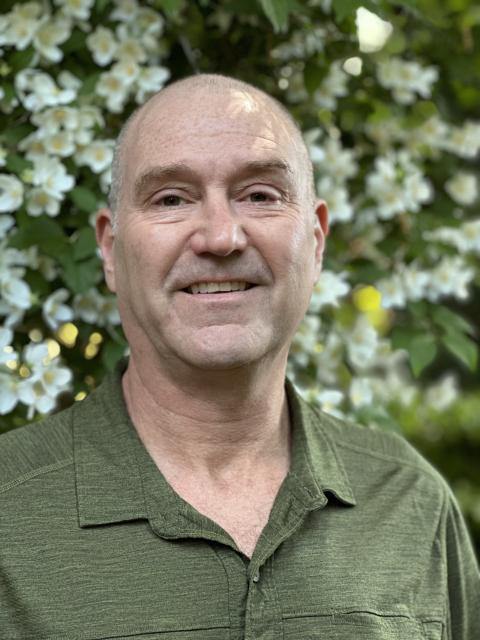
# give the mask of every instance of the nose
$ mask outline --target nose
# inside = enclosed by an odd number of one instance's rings
[[[236,251],[244,251],[248,243],[247,236],[242,226],[242,222],[232,206],[228,198],[217,196],[206,199],[202,206],[198,220],[198,226],[191,238],[191,246],[194,252],[198,254],[208,253],[219,256],[227,256]]]

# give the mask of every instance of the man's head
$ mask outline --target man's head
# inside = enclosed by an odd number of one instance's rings
[[[326,226],[325,203],[314,203],[310,160],[299,130],[284,109],[260,90],[227,77],[195,76],[169,86],[152,98],[130,118],[117,146],[112,197],[115,219],[110,210],[101,211],[97,221],[97,235],[104,259],[107,284],[117,295],[123,326],[134,358],[154,358],[165,367],[225,370],[274,359],[286,360],[289,344],[307,306],[320,267]]]
[[[122,127],[116,141],[112,166],[112,176],[109,197],[109,206],[114,217],[119,207],[122,193],[125,165],[125,152],[128,147],[128,138],[135,129],[135,123],[143,111],[159,101],[160,99],[168,97],[169,92],[179,93],[184,89],[186,93],[197,90],[204,90],[213,95],[223,94],[228,90],[235,91],[245,96],[250,95],[266,108],[277,114],[285,123],[290,131],[292,143],[296,148],[302,167],[301,177],[307,200],[311,199],[312,205],[315,201],[315,193],[313,167],[308,150],[303,139],[301,131],[289,112],[279,101],[273,98],[263,91],[242,81],[230,77],[213,74],[200,74],[176,82],[168,86],[150,98],[147,102],[136,109],[127,120]]]

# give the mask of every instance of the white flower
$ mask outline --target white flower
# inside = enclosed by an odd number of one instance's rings
[[[316,400],[320,404],[322,411],[329,414],[340,418],[343,417],[342,412],[338,410],[338,406],[342,403],[343,399],[343,394],[341,391],[334,389],[324,389],[317,395]]]
[[[116,0],[115,4],[117,5],[113,12],[109,15],[111,19],[123,22],[132,22],[136,18],[139,7],[137,0]]]
[[[426,390],[424,398],[427,405],[437,411],[443,411],[449,407],[459,396],[459,391],[457,381],[455,376],[451,374],[447,374],[438,382],[432,385]]]
[[[467,172],[459,171],[451,178],[446,182],[445,187],[446,191],[454,201],[461,205],[468,206],[474,203],[478,196],[478,183],[475,175]]]
[[[56,330],[60,325],[73,319],[73,310],[68,306],[62,303],[66,301],[70,295],[68,291],[62,288],[51,294],[44,302],[42,312],[43,317],[46,323],[52,330]]]
[[[480,149],[480,122],[467,121],[463,127],[453,127],[450,132],[450,136],[445,143],[445,148],[455,154],[463,158],[475,158]]]
[[[0,215],[0,240],[2,240],[6,236],[8,231],[13,227],[15,223],[14,218],[8,215]],[[0,198],[1,200],[1,195]]]
[[[359,48],[361,52],[368,53],[379,51],[383,47],[393,31],[393,26],[387,21],[383,20],[373,13],[363,7],[359,7],[356,12],[356,19],[357,35],[359,42]]]
[[[164,67],[158,66],[153,66],[151,67],[142,68],[137,78],[137,85],[138,89],[135,98],[137,103],[143,103],[148,95],[159,91],[164,85],[170,76],[169,70]]]
[[[434,67],[423,67],[416,62],[403,60],[397,57],[391,57],[379,62],[377,66],[377,74],[379,82],[384,88],[392,90],[394,98],[401,104],[412,104],[415,100],[415,93],[424,98],[431,98],[432,87],[438,78],[438,70]]]
[[[314,353],[318,338],[320,327],[320,317],[307,314],[304,317],[295,335],[290,354],[291,358],[295,361],[296,365],[303,368],[307,366],[311,354]]]
[[[449,132],[449,126],[439,118],[436,116],[432,116],[420,126],[412,130],[410,143],[414,145],[427,145],[433,148],[442,149],[445,145],[445,140]]]
[[[77,129],[79,125],[79,112],[76,108],[64,106],[60,106],[49,108],[39,113],[33,114],[31,119],[33,123],[44,130],[47,135],[52,135],[58,133],[63,130],[66,131],[73,131]]]
[[[46,343],[28,345],[24,351],[24,359],[32,372],[31,376],[19,383],[18,392],[19,399],[31,409],[28,417],[32,417],[35,410],[41,413],[47,413],[55,407],[58,394],[69,389],[72,378],[72,373],[69,369],[59,366],[57,358],[51,359],[48,355],[48,348]]]
[[[45,156],[34,159],[34,167],[32,171],[32,184],[41,188],[53,198],[62,199],[65,192],[73,188],[75,183],[73,176],[66,173],[66,168],[58,159]]]
[[[129,36],[120,29],[116,31],[120,39],[114,56],[119,60],[127,60],[139,63],[145,62],[147,58],[146,50],[142,47],[137,38]]]
[[[404,182],[404,199],[406,210],[413,212],[418,212],[423,204],[430,202],[433,197],[433,188],[430,181],[426,178],[418,171],[414,171],[414,172],[406,176]]]
[[[119,77],[110,72],[102,73],[96,85],[96,94],[105,98],[106,105],[109,110],[114,113],[120,113],[122,110],[128,96],[129,86],[125,79]]]
[[[327,270],[323,270],[317,283],[314,288],[310,304],[309,311],[313,313],[318,313],[324,306],[329,305],[338,307],[340,298],[346,295],[350,290],[350,285],[345,281],[349,275],[345,272],[337,273]]]
[[[0,300],[3,300],[14,309],[24,310],[29,308],[31,305],[31,291],[29,285],[20,278],[19,277],[15,277],[10,273],[10,277],[4,278],[0,273]]]
[[[37,29],[40,24],[39,17],[41,10],[40,5],[36,2],[29,2],[22,5],[18,3],[14,5],[7,24],[8,25],[4,35],[6,44],[12,45],[19,50],[23,50],[29,46]]]
[[[356,56],[346,59],[342,67],[345,72],[353,76],[359,76],[362,71],[363,62],[361,58]]]
[[[28,193],[26,208],[29,215],[36,217],[45,213],[51,217],[57,216],[60,210],[61,201],[56,197],[53,196],[48,192],[41,188],[34,188]]]
[[[333,330],[328,333],[327,339],[322,349],[319,349],[315,356],[315,360],[317,367],[317,378],[321,383],[331,385],[337,383],[337,371],[343,361],[344,347],[344,340]]]
[[[329,221],[331,225],[337,222],[345,222],[350,221],[353,217],[353,208],[348,199],[348,193],[345,187],[336,184],[330,176],[325,176],[317,182],[317,192],[322,199],[326,200],[329,210]]]
[[[391,277],[380,280],[375,286],[381,293],[381,306],[386,309],[393,308],[401,308],[405,307],[406,301],[406,294],[402,278],[396,274]]]
[[[92,171],[96,173],[100,173],[109,167],[111,164],[113,156],[113,140],[97,140],[84,147],[77,155],[77,162],[89,166]]]
[[[468,297],[468,286],[475,276],[475,270],[467,266],[463,259],[459,256],[446,256],[441,261],[431,272],[430,286],[426,292],[428,299],[435,302],[442,296],[453,296],[461,300],[466,300]]]
[[[122,58],[119,62],[115,63],[111,68],[110,72],[116,77],[122,80],[128,84],[132,84],[136,80],[139,75],[140,71],[140,67],[134,59],[130,58]]]
[[[371,382],[368,378],[353,378],[350,385],[349,394],[350,402],[355,409],[363,406],[372,405],[373,393]]]
[[[8,373],[0,372],[0,415],[7,415],[14,409],[17,404],[19,399],[18,394],[18,381],[16,377]]]
[[[75,152],[75,147],[72,134],[68,131],[61,131],[44,137],[44,145],[45,149],[48,153],[62,157],[66,157],[71,155]]]
[[[466,251],[475,251],[480,253],[480,219],[467,222],[462,225],[460,230],[461,232],[461,244],[460,249]]]
[[[64,14],[72,18],[75,18],[79,20],[88,20],[92,8],[94,4],[94,0],[55,0],[56,5],[62,8]]]
[[[369,365],[374,358],[378,347],[378,336],[376,331],[371,325],[366,317],[363,316],[358,319],[352,332],[346,336],[347,346],[347,352],[349,359],[354,366],[361,369]]]
[[[71,23],[67,20],[58,19],[54,21],[45,21],[36,32],[33,39],[33,43],[35,48],[43,57],[52,62],[58,62],[62,60],[63,56],[63,51],[57,46],[67,40],[71,34]]]
[[[94,32],[87,37],[86,44],[91,53],[96,64],[100,66],[106,66],[111,62],[115,54],[117,47],[117,42],[112,31],[102,26],[98,26]]]
[[[24,191],[22,182],[14,176],[5,174],[0,174],[0,212],[11,212],[17,210],[22,204]]]
[[[11,348],[11,343],[13,339],[13,331],[9,328],[0,326],[0,365],[8,361],[16,358],[16,355]]]
[[[400,271],[405,291],[409,300],[416,301],[423,299],[425,296],[431,280],[430,274],[426,271],[420,269],[413,263],[405,267]]]
[[[19,98],[25,108],[29,111],[36,112],[48,106],[53,106],[61,104],[67,104],[73,101],[76,96],[76,90],[72,89],[60,89],[51,77],[45,73],[33,69],[27,68],[19,72],[15,77],[15,87]]]
[[[310,149],[311,155],[317,152],[317,160],[311,159],[318,167],[322,175],[329,175],[338,183],[353,177],[358,173],[358,165],[355,159],[355,153],[353,150],[344,148],[339,139],[329,137],[323,144],[321,149],[317,146]],[[320,149],[323,153],[318,155]]]

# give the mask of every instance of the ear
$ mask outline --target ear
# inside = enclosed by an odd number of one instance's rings
[[[106,282],[109,288],[112,292],[116,292],[115,279],[114,256],[114,251],[115,235],[113,225],[112,212],[107,208],[103,208],[98,211],[96,218],[96,236],[97,244],[100,250],[103,262],[103,268]]]
[[[320,200],[316,202],[315,209],[315,217],[314,232],[316,241],[315,254],[315,265],[316,269],[315,274],[315,281],[319,278],[322,266],[323,254],[325,246],[325,239],[329,232],[328,219],[328,209],[325,201]]]

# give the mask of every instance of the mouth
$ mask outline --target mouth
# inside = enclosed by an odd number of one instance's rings
[[[193,283],[181,290],[184,292],[193,295],[210,294],[215,294],[237,292],[243,292],[257,285],[244,281],[225,281],[223,282],[201,282]]]

